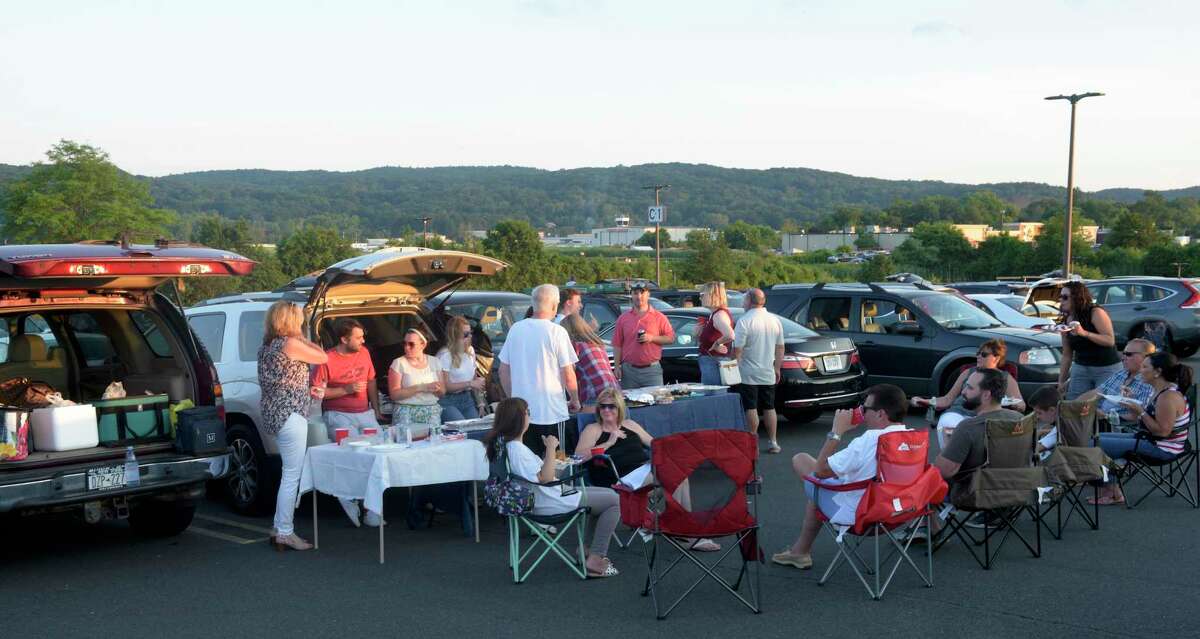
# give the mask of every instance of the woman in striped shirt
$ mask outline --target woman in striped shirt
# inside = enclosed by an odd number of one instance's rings
[[[1145,358],[1141,366],[1140,375],[1153,389],[1151,399],[1144,407],[1135,401],[1124,403],[1135,417],[1139,433],[1101,433],[1100,446],[1110,458],[1119,459],[1133,453],[1156,460],[1170,461],[1184,451],[1188,439],[1191,410],[1183,393],[1192,383],[1192,370],[1167,351],[1162,351]],[[1097,500],[1100,505],[1120,504],[1125,502],[1119,483],[1110,483],[1103,488]]]
[[[579,383],[580,403],[586,407],[594,404],[601,391],[606,387],[619,388],[605,349],[605,344],[580,313],[573,313],[564,317],[561,325],[566,329],[578,358],[576,365],[576,377]]]

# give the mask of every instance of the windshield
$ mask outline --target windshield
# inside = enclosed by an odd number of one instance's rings
[[[1014,296],[1010,297],[1004,297],[994,298],[1002,304],[1016,311],[1020,312],[1023,305],[1023,299],[1019,297]]]
[[[781,316],[776,315],[782,324],[785,341],[791,341],[807,339],[818,336],[818,333],[806,328],[795,322]]]
[[[498,353],[505,340],[512,325],[524,317],[531,304],[529,300],[520,299],[507,302],[477,303],[464,302],[460,303],[446,303],[445,310],[448,315],[460,315],[466,317],[472,325],[482,331],[491,341],[493,352]]]
[[[912,302],[941,326],[949,330],[966,330],[999,327],[1004,325],[986,313],[956,296],[948,294],[932,294],[913,297]]]

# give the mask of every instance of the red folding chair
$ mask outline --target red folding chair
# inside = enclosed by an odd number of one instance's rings
[[[819,491],[844,492],[854,490],[865,491],[858,505],[853,526],[832,524],[828,515],[817,508],[817,515],[837,546],[838,552],[818,583],[822,586],[843,561],[850,565],[873,600],[880,600],[902,563],[910,565],[927,587],[932,587],[933,581],[931,520],[934,506],[944,500],[948,487],[938,471],[930,466],[928,460],[929,436],[927,431],[906,430],[886,433],[879,437],[876,450],[877,474],[871,479],[845,484],[825,483],[814,477],[805,477],[814,487],[814,502],[819,503]],[[895,530],[919,531],[924,525],[926,538],[927,571],[923,572],[908,554],[915,535],[910,534],[906,540],[896,539]],[[858,553],[858,547],[868,538],[874,538],[874,564],[867,563]],[[891,545],[887,556],[881,561],[880,552],[881,538],[887,539]],[[881,570],[895,556],[895,561],[886,579],[881,584]],[[866,575],[873,575],[873,585],[867,580]],[[853,537],[852,544],[846,539],[846,535]]]
[[[757,439],[753,434],[738,430],[703,430],[679,433],[654,439],[651,449],[651,461],[655,483],[635,491],[620,485],[615,487],[621,497],[622,522],[633,528],[639,528],[651,539],[644,545],[648,572],[643,595],[651,595],[658,619],[664,619],[708,577],[755,613],[760,612],[760,566],[765,558],[757,543]],[[665,609],[660,605],[659,590],[667,576],[685,559],[703,573]],[[734,538],[711,564],[697,558],[689,549],[691,538]],[[736,578],[732,582],[716,571],[736,549],[742,560]],[[685,480],[692,510],[686,510],[675,497]],[[668,562],[660,554],[660,541],[674,549],[678,555]],[[747,597],[739,591],[744,580],[748,586]],[[754,567],[753,579],[748,579],[751,563]]]

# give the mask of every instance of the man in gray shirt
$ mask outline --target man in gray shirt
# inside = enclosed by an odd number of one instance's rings
[[[972,471],[982,466],[986,460],[986,421],[991,420],[1021,420],[1022,414],[1002,407],[1000,403],[1005,395],[1007,384],[1007,374],[997,369],[978,369],[966,380],[962,393],[965,408],[976,412],[975,416],[960,422],[945,448],[936,459],[934,464],[950,485],[950,501],[968,485]]]

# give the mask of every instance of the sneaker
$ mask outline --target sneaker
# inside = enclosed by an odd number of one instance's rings
[[[969,517],[964,523],[964,526],[976,529],[983,529],[986,527],[992,527],[993,523],[990,513],[984,512],[978,512]]]
[[[382,525],[386,525],[386,523],[381,516],[371,511],[367,511],[363,523],[369,527],[379,527]]]
[[[349,499],[338,498],[338,500],[350,521],[356,527],[361,527],[361,509],[357,501]]]
[[[773,454],[777,454],[781,452],[781,448],[776,441],[770,441],[767,450],[768,453]]]
[[[803,570],[810,569],[814,565],[810,554],[794,554],[788,549],[772,555],[772,562],[780,565],[792,567]]]
[[[928,533],[924,527],[917,527],[906,530],[897,540],[902,543],[915,543],[926,543],[928,540]]]

